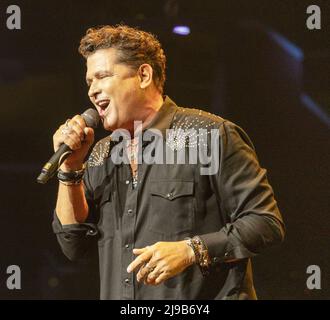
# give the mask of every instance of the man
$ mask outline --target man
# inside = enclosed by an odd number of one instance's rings
[[[53,138],[55,152],[62,143],[66,143],[74,151],[62,164],[59,173],[59,189],[53,227],[63,251],[69,259],[74,260],[85,256],[92,247],[98,245],[101,291],[101,299],[255,299],[250,259],[264,248],[282,242],[284,234],[283,222],[266,175],[266,170],[260,167],[251,141],[243,130],[231,122],[200,110],[180,108],[168,97],[162,95],[165,78],[165,57],[160,44],[153,35],[127,26],[105,27],[89,29],[81,41],[79,51],[86,58],[87,66],[86,80],[89,87],[88,95],[100,115],[104,128],[113,133],[98,142],[93,149],[85,167],[83,163],[94,140],[93,129],[87,127],[81,116],[77,115],[58,128]],[[205,154],[196,161],[155,163],[139,162],[139,155],[150,151],[151,139],[139,139],[138,134],[158,131],[158,146],[164,147],[167,154],[189,154],[189,159],[193,158],[191,151],[204,146],[213,156],[211,166],[214,170],[206,171]],[[119,151],[118,132],[126,134],[124,147]],[[122,155],[128,162],[115,162]],[[137,120],[142,124],[137,131],[135,125]],[[159,155],[161,149],[157,148],[153,151]]]

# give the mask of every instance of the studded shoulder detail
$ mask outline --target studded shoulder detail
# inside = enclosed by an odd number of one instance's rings
[[[87,164],[90,167],[94,167],[101,166],[109,155],[110,151],[110,140],[111,142],[110,136],[109,136],[102,139],[96,143],[88,159]]]
[[[186,147],[196,147],[197,144],[202,145],[206,148],[209,133],[210,135],[211,129],[217,129],[224,119],[220,117],[202,110],[190,108],[186,108],[178,107],[178,110],[173,119],[172,125],[167,138],[166,143],[171,150],[179,150]]]

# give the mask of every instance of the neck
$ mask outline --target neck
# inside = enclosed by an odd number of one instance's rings
[[[142,129],[143,129],[149,125],[149,124],[153,119],[156,115],[159,110],[163,104],[164,102],[163,98],[161,94],[158,94],[156,98],[157,99],[152,100],[148,106],[148,109],[149,111],[144,120],[142,120],[143,124],[142,125]]]
[[[142,121],[142,130],[147,127],[156,115],[159,110],[163,104],[164,101],[162,95],[158,93],[146,99],[145,99],[143,103],[143,108],[140,109],[138,117],[136,117],[135,121]],[[132,127],[127,131],[129,131],[132,137],[138,132],[134,132],[134,122],[133,122],[130,127]]]

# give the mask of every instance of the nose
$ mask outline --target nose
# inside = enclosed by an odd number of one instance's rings
[[[88,96],[91,98],[89,99],[96,98],[96,95],[100,93],[101,91],[98,85],[97,84],[97,83],[94,79],[91,84],[88,91]]]

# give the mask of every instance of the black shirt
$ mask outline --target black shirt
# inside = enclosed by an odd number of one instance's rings
[[[256,297],[253,285],[250,258],[258,254],[263,248],[282,242],[284,234],[284,226],[271,187],[267,181],[266,170],[260,167],[253,145],[246,133],[235,124],[222,118],[197,109],[180,108],[166,96],[163,105],[148,128],[158,129],[166,139],[159,140],[166,148],[176,152],[181,148],[187,153],[187,145],[194,145],[195,134],[190,134],[189,139],[180,137],[180,129],[207,129],[204,141],[210,142],[210,129],[218,129],[218,152],[211,151],[218,159],[218,169],[210,174],[201,174],[201,169],[208,167],[198,159],[197,163],[149,164],[142,162],[138,167],[137,187],[133,188],[130,164],[117,163],[114,159],[112,151],[119,145],[111,136],[104,138],[96,144],[87,162],[87,167],[84,177],[85,192],[89,207],[89,215],[85,223],[61,226],[55,213],[53,227],[63,251],[69,259],[74,260],[84,256],[93,245],[98,246],[101,290],[101,299],[243,299]],[[136,272],[128,274],[126,268],[135,258],[132,252],[133,247],[141,248],[159,241],[179,241],[198,234],[206,245],[212,262],[209,276],[203,277],[197,265],[190,266],[185,271],[157,286],[150,286],[136,282]],[[142,153],[150,148],[151,142],[144,141],[142,145]],[[169,135],[166,129],[173,129]],[[179,134],[173,137],[173,131]],[[231,262],[234,258],[240,261]]]

